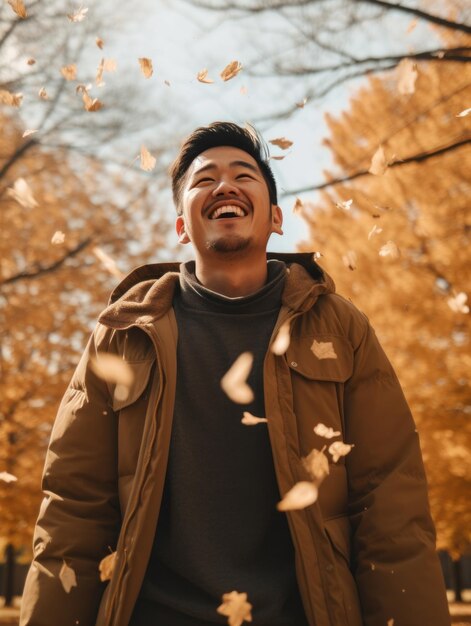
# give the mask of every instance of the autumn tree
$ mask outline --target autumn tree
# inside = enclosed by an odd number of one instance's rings
[[[471,399],[469,387],[470,356],[469,275],[469,212],[471,152],[468,145],[471,138],[471,117],[467,97],[471,76],[461,63],[431,64],[410,65],[384,77],[373,77],[352,97],[348,110],[338,117],[328,116],[330,135],[326,142],[332,153],[336,169],[326,173],[325,190],[320,201],[305,205],[301,212],[308,226],[307,240],[301,245],[304,250],[319,250],[322,254],[321,263],[334,277],[339,292],[348,297],[368,315],[396,369],[418,424],[429,482],[432,511],[438,529],[438,546],[457,554],[469,549],[471,521],[469,498],[471,469],[469,456]],[[469,38],[458,44],[469,46]]]

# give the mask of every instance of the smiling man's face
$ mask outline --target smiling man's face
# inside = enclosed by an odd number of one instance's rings
[[[268,187],[255,159],[243,150],[228,145],[209,149],[202,153],[193,161],[186,175],[181,197],[182,214],[176,219],[176,228],[180,243],[192,243],[197,253],[202,256],[215,253],[233,253],[244,250],[266,250],[268,240],[272,232],[282,234],[281,227],[282,220],[281,209],[270,202]]]

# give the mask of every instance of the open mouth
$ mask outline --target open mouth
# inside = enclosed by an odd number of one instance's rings
[[[233,205],[225,205],[216,208],[209,213],[208,218],[212,220],[231,218],[244,217],[247,215],[247,211],[239,206]]]

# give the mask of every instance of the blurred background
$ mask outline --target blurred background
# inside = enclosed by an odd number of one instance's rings
[[[466,0],[162,0],[127,3],[94,0],[82,5],[56,0],[5,0],[0,6],[0,217],[1,223],[0,482],[0,606],[20,593],[31,550],[32,533],[41,498],[40,483],[45,451],[58,404],[97,317],[120,278],[141,263],[188,259],[192,251],[177,244],[168,168],[185,136],[196,127],[219,119],[256,125],[268,143],[285,216],[285,235],[270,242],[271,251],[317,251],[318,261],[334,278],[339,292],[367,314],[398,374],[418,425],[428,475],[431,504],[450,600],[471,601],[470,530],[470,370],[469,262],[471,173],[471,4]],[[219,74],[234,60],[243,67],[226,81]]]

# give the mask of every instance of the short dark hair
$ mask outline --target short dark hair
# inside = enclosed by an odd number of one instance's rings
[[[181,214],[180,201],[185,175],[194,159],[203,152],[213,147],[229,146],[238,148],[248,153],[257,163],[268,187],[271,204],[277,204],[277,191],[275,178],[269,164],[269,151],[267,145],[254,127],[247,124],[245,128],[234,123],[218,121],[196,129],[185,140],[178,155],[169,170],[172,181],[173,198],[178,214]]]

